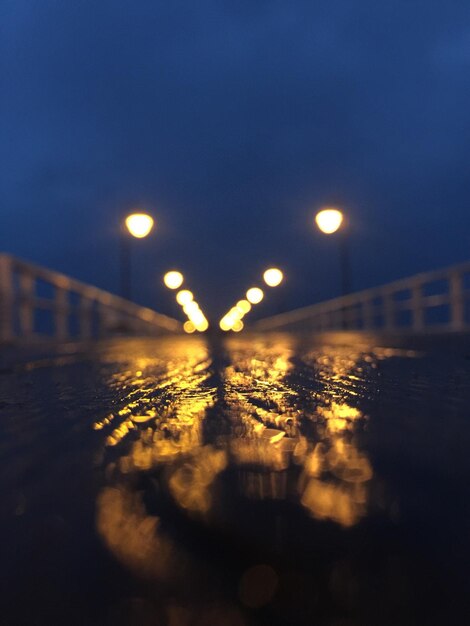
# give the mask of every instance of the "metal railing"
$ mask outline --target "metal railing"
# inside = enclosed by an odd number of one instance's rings
[[[304,329],[317,331],[352,330],[404,332],[409,331],[419,333],[437,331],[463,331],[470,330],[469,308],[470,300],[470,261],[448,268],[419,274],[378,287],[366,290],[260,320],[253,326],[258,330],[293,329]]]
[[[89,340],[120,334],[154,335],[164,332],[175,332],[181,330],[181,325],[178,321],[147,308],[142,307],[124,299],[51,270],[34,265],[7,254],[0,254],[0,342],[10,342],[39,338],[49,338],[57,341],[78,340]]]

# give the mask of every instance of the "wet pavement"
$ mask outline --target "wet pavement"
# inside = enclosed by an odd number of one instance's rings
[[[470,508],[470,349],[396,347],[388,341],[349,336],[347,346],[284,334],[263,336],[241,334],[224,341],[182,337],[150,340],[116,339],[84,352],[72,346],[60,353],[3,365],[0,371],[0,416],[1,558],[0,623],[7,625],[140,625],[163,626],[328,625],[332,626],[458,624],[469,622]]]

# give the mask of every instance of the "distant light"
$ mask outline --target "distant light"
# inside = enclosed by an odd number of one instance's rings
[[[337,209],[333,208],[326,208],[317,213],[315,220],[318,227],[323,233],[328,234],[332,234],[336,232],[340,227],[343,221],[343,216],[342,212]]]
[[[245,314],[249,312],[250,311],[252,307],[249,301],[247,300],[241,300],[237,302],[236,307],[237,309],[241,311]]]
[[[242,329],[243,331],[244,326],[243,322],[240,320],[236,320],[233,324],[231,329],[235,332],[240,332]]]
[[[126,217],[125,222],[126,226],[128,230],[131,235],[137,238],[143,238],[147,236],[153,228],[154,222],[153,218],[150,215],[142,213],[135,213]]]
[[[259,288],[258,287],[254,287],[249,289],[246,293],[246,297],[249,302],[253,304],[257,304],[263,300],[264,295],[263,291]]]
[[[198,312],[199,311],[199,307],[198,303],[192,300],[187,302],[187,303],[183,305],[183,310],[186,315],[190,316]]]
[[[164,283],[168,288],[173,290],[179,288],[182,284],[184,279],[182,274],[178,271],[173,270],[166,273],[163,278]]]
[[[204,332],[209,328],[209,324],[207,320],[205,318],[196,324],[196,329],[200,332]]]
[[[199,309],[192,311],[188,313],[186,313],[189,317],[192,322],[197,326],[205,321],[205,317],[203,313]]]
[[[244,313],[239,309],[236,306],[231,308],[228,314],[228,317],[232,319],[238,319],[242,317],[243,317]]]
[[[185,289],[180,291],[179,291],[176,296],[177,303],[183,306],[193,301],[193,295],[191,291]]]
[[[283,273],[280,269],[276,268],[269,268],[264,272],[263,277],[264,281],[268,286],[272,287],[276,287],[282,282],[283,278]]]
[[[220,328],[224,331],[228,331],[230,330],[232,326],[232,322],[226,317],[228,316],[224,316],[220,321],[219,324]]]
[[[188,333],[193,333],[196,331],[196,327],[192,321],[189,320],[185,322],[183,326],[185,332]]]

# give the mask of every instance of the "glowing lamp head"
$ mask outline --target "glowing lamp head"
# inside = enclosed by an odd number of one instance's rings
[[[277,268],[269,268],[264,272],[263,277],[264,281],[268,286],[272,287],[276,287],[281,283],[283,279],[283,275],[282,271]]]
[[[250,303],[246,300],[241,300],[237,302],[236,308],[244,314],[246,314],[250,311],[252,307]]]
[[[232,320],[230,319],[226,316],[225,316],[220,320],[219,324],[220,328],[224,331],[228,331],[231,329],[232,325]]]
[[[264,295],[263,291],[259,288],[258,287],[254,287],[247,290],[246,295],[246,299],[252,304],[256,304],[260,303],[263,299]]]
[[[191,291],[185,289],[180,291],[176,294],[176,299],[178,303],[182,306],[188,305],[189,303],[193,301],[193,295]]]
[[[208,330],[209,326],[207,319],[203,318],[202,320],[198,320],[195,326],[198,332],[204,332]]]
[[[151,231],[154,225],[154,220],[150,215],[142,213],[135,213],[126,217],[125,224],[127,229],[131,235],[137,238],[143,238],[147,236]]]
[[[192,321],[189,320],[185,322],[183,326],[185,332],[189,334],[193,333],[196,331],[196,327]]]
[[[184,279],[182,274],[178,271],[173,270],[168,272],[164,275],[163,279],[165,286],[172,290],[177,289],[182,285]]]
[[[328,234],[332,234],[336,232],[341,226],[343,222],[343,216],[342,212],[337,209],[333,208],[325,208],[317,213],[315,217],[315,221],[318,227],[323,233]]]
[[[231,330],[235,332],[239,332],[243,330],[244,326],[243,322],[242,321],[238,319],[239,320],[235,320],[231,328]]]

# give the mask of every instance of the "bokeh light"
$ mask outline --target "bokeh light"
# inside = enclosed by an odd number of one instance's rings
[[[153,218],[149,215],[144,213],[135,213],[126,217],[125,222],[126,226],[128,230],[131,235],[137,238],[143,238],[147,236],[150,232],[154,226],[154,222]]]
[[[198,303],[193,300],[186,302],[186,304],[182,305],[184,313],[189,316],[190,315],[195,314],[198,310],[199,312],[199,307]]]
[[[193,301],[193,296],[192,292],[186,289],[179,291],[176,296],[176,299],[178,303],[182,306],[186,305],[191,302]]]
[[[236,319],[233,323],[231,329],[235,332],[240,332],[242,329],[243,331],[244,326],[243,322],[239,319]]]
[[[273,287],[278,286],[282,282],[283,278],[283,273],[280,269],[276,268],[269,268],[264,272],[263,277],[264,281],[268,286]]]
[[[182,285],[184,278],[181,272],[174,270],[168,272],[163,276],[164,283],[168,288],[173,290],[178,288]]]
[[[236,308],[241,311],[245,314],[249,312],[250,311],[252,307],[249,301],[247,300],[239,300],[236,305]]]
[[[187,320],[184,324],[183,327],[185,332],[191,334],[189,333],[193,333],[196,331],[196,327],[192,321],[191,320]]]
[[[317,213],[315,217],[316,224],[321,231],[326,234],[333,234],[340,228],[343,221],[343,216],[342,212],[337,209],[333,208],[325,208]]]
[[[260,303],[263,299],[264,295],[264,293],[261,288],[255,287],[251,287],[246,293],[246,297],[248,301],[252,304],[256,304]]]

